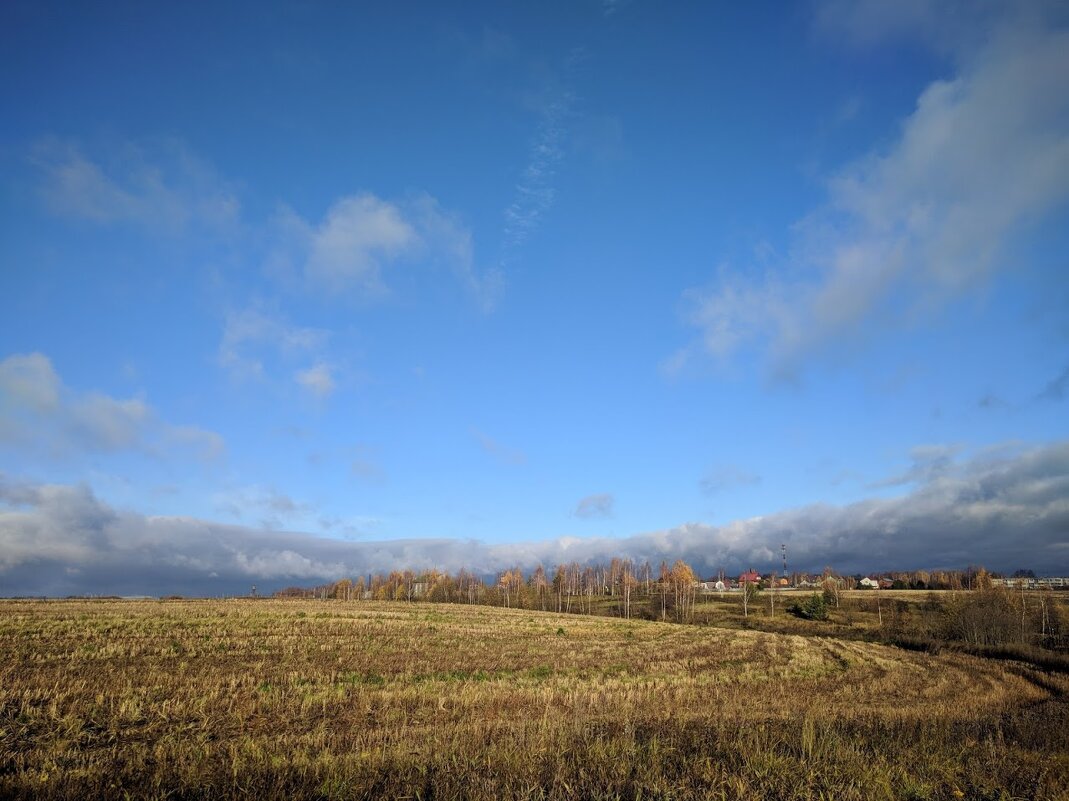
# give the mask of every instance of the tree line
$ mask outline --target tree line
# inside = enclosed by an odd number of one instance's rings
[[[604,564],[561,563],[548,571],[541,565],[526,574],[518,565],[486,578],[464,569],[454,574],[434,569],[424,571],[400,570],[340,580],[312,587],[290,587],[274,593],[275,597],[447,603],[502,606],[509,608],[686,622],[695,620],[695,605],[700,589],[698,574],[683,559],[657,566],[616,558]],[[818,575],[795,574],[794,581],[815,591],[809,596],[794,596],[784,611],[815,621],[827,621],[831,612],[848,625],[855,614],[866,609],[875,614],[878,634],[890,641],[952,641],[978,646],[1033,645],[1064,652],[1069,646],[1069,620],[1063,607],[1049,590],[1040,596],[998,585],[983,567],[972,566],[961,571],[882,574],[899,588],[959,590],[947,595],[919,595],[922,600],[908,603],[895,596],[885,597],[876,589],[869,600],[843,597],[843,591],[858,587],[857,577],[837,575],[830,567]],[[754,583],[743,583],[737,595],[744,618],[766,606],[773,619],[781,576],[773,572]]]
[[[315,587],[290,587],[274,593],[278,597],[307,597],[349,600],[384,600],[495,605],[513,608],[586,614],[612,614],[627,618],[639,616],[684,622],[692,618],[699,576],[683,559],[670,564],[663,560],[656,569],[647,561],[639,565],[629,559],[614,558],[607,563],[582,565],[577,562],[558,565],[548,571],[541,564],[526,575],[519,566],[502,571],[490,581],[464,569],[454,574],[434,569],[420,572],[407,570],[343,579]]]

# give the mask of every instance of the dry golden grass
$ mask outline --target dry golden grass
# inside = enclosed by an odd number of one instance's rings
[[[10,602],[0,604],[0,796],[30,798],[147,797],[462,798],[1058,798],[1069,788],[1069,681],[1019,665],[954,654],[931,656],[863,642],[481,607],[299,601],[161,602],[82,601]]]

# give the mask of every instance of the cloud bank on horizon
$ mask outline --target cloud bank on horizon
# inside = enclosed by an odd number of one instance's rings
[[[640,562],[685,559],[703,575],[749,568],[776,570],[780,543],[787,544],[793,569],[817,572],[827,565],[846,573],[885,569],[960,569],[972,563],[1007,572],[1024,566],[1045,574],[1069,574],[1069,442],[1037,448],[1007,447],[989,450],[917,475],[908,494],[893,498],[874,498],[844,506],[813,505],[716,526],[697,522],[624,538],[561,538],[515,544],[453,539],[412,539],[372,542],[343,541],[293,532],[272,532],[187,518],[149,516],[113,509],[84,486],[20,484],[5,478],[0,484],[0,593],[61,595],[98,592],[126,594],[244,593],[252,583],[265,590],[296,584],[307,586],[370,573],[432,569],[492,574],[517,565],[528,570],[540,565],[606,562],[615,556]]]

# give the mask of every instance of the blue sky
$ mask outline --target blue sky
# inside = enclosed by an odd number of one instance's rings
[[[128,564],[131,532],[176,525],[154,536],[173,587],[299,579],[397,566],[456,565],[466,551],[480,567],[631,549],[645,555],[678,551],[708,568],[766,561],[790,538],[803,566],[960,567],[955,560],[1068,570],[1069,225],[1069,26],[1057,3],[843,3],[676,4],[590,1],[553,4],[230,4],[215,10],[130,4],[6,3],[1,14],[0,247],[0,533],[7,541],[0,576],[13,590],[80,588]],[[987,532],[941,548],[941,517],[914,543],[894,521],[872,530],[870,508],[916,509],[941,492],[938,512]],[[183,540],[190,528],[242,540],[209,558]],[[1022,471],[1021,497],[977,494],[980,483]],[[832,510],[835,525],[806,518],[807,510]],[[1023,540],[1023,520],[1043,523]]]

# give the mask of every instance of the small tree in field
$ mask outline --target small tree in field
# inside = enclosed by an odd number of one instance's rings
[[[744,613],[744,617],[748,617],[748,607],[751,602],[756,600],[761,592],[758,583],[754,582],[744,581],[742,585],[742,594]]]
[[[677,618],[680,622],[687,620],[692,614],[695,591],[694,586],[696,582],[696,577],[691,567],[681,560],[676,560],[670,572],[674,593],[674,602]]]
[[[824,595],[820,594],[814,594],[806,599],[795,603],[790,606],[788,611],[797,616],[806,619],[823,621],[828,619],[828,610],[827,601]]]

